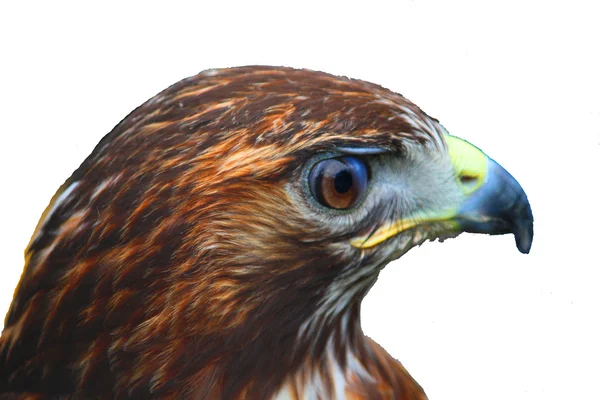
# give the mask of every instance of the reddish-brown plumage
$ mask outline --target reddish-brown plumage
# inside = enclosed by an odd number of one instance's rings
[[[372,145],[401,153],[409,143],[419,146],[443,146],[440,127],[405,98],[373,84],[315,72],[282,68],[248,67],[204,72],[175,84],[136,109],[109,133],[57,194],[34,234],[26,255],[26,265],[9,312],[0,342],[0,398],[19,398],[23,393],[80,397],[267,398],[286,392],[293,398],[307,396],[306,386],[316,373],[322,375],[322,399],[337,394],[331,368],[359,362],[364,373],[351,375],[344,396],[359,399],[425,399],[421,389],[396,360],[362,334],[359,318],[360,301],[377,278],[379,267],[362,279],[351,300],[341,311],[319,319],[308,335],[298,334],[314,316],[329,286],[340,275],[373,263],[378,251],[350,248],[348,238],[369,232],[382,223],[384,215],[373,214],[357,223],[349,233],[306,213],[307,207],[298,187],[304,163],[314,154],[341,146]]]

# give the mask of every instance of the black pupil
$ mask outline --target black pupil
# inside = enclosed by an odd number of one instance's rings
[[[347,192],[351,189],[352,185],[352,177],[351,173],[347,170],[342,170],[335,175],[334,182],[334,186],[337,193],[343,194]]]

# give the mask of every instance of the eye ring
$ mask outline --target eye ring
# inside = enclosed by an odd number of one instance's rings
[[[311,170],[308,177],[311,194],[322,205],[328,208],[343,210],[349,209],[358,203],[367,190],[370,176],[367,164],[360,158],[349,156],[341,157],[322,160],[315,164]]]

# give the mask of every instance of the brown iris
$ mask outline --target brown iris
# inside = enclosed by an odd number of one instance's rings
[[[309,177],[309,181],[312,194],[319,203],[327,207],[337,209],[347,209],[355,205],[366,191],[368,183],[368,172],[366,164],[362,160],[355,157],[342,157],[338,158],[322,160],[315,165],[311,171]]]

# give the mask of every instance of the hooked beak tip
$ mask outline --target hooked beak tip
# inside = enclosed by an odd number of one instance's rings
[[[459,220],[464,231],[475,233],[485,233],[493,235],[510,233],[514,235],[517,248],[522,254],[529,254],[533,239],[533,215],[526,194],[514,177],[493,160],[488,159],[488,171],[485,183],[471,195],[459,212]]]
[[[526,197],[525,200],[517,204],[524,206],[512,221],[513,229],[516,245],[519,251],[524,254],[528,254],[531,248],[533,239],[533,215]],[[524,197],[524,192],[522,192],[522,193]]]

